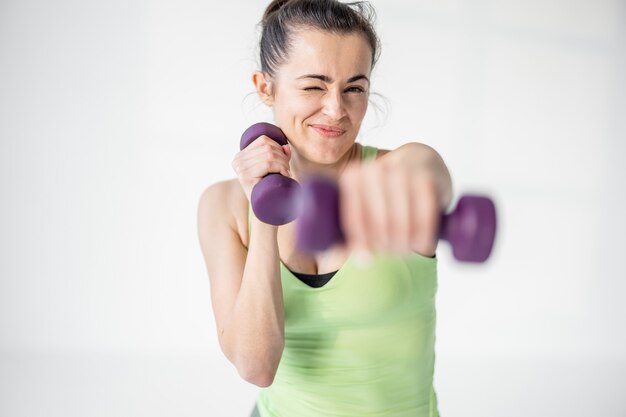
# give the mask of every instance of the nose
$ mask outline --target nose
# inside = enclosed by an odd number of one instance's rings
[[[342,96],[342,92],[337,90],[329,90],[325,95],[323,102],[323,113],[330,118],[334,120],[340,120],[346,115],[346,111],[344,105],[344,101]]]

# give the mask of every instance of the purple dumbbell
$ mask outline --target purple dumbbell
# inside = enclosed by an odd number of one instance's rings
[[[454,256],[457,260],[467,262],[484,262],[491,253],[495,237],[496,227],[496,215],[494,203],[487,197],[471,195],[466,195],[461,197],[455,209],[452,213],[442,216],[440,223],[439,238],[446,240],[451,244]],[[296,236],[298,247],[302,250],[309,253],[324,250],[337,243],[344,242],[344,237],[339,220],[339,209],[338,190],[336,184],[331,180],[319,177],[302,180],[301,197],[297,200],[299,204],[298,211],[300,212],[296,226]]]
[[[251,193],[251,202],[252,208],[257,218],[266,223],[274,225],[280,225],[288,223],[294,220],[297,216],[294,201],[299,191],[300,186],[295,180],[277,173],[269,173],[260,182],[255,185]],[[242,150],[259,137],[265,135],[269,137],[281,145],[286,145],[288,142],[286,137],[280,128],[272,124],[263,122],[254,124],[244,131],[241,138],[240,145],[240,150]]]

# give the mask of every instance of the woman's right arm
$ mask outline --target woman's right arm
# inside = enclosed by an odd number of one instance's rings
[[[257,175],[259,180],[265,173],[250,174],[255,170],[244,168],[256,164],[255,160],[267,158],[269,154],[261,156],[261,151],[251,149],[241,157],[243,164],[237,168],[243,190],[237,183],[225,181],[210,186],[203,192],[198,205],[198,231],[200,243],[210,281],[212,306],[215,318],[220,346],[226,357],[232,362],[243,379],[260,387],[270,386],[273,381],[284,347],[284,308],[280,275],[280,260],[277,241],[277,226],[268,225],[251,216],[251,231],[247,250],[240,238],[234,214],[238,209],[241,213],[242,202],[247,203],[243,193],[248,197],[255,180],[241,180],[245,176]],[[276,161],[264,165],[266,172],[285,172],[285,157],[278,156]]]
[[[272,382],[281,357],[284,344],[284,310],[280,277],[276,227],[253,220],[248,251],[239,239],[232,211],[228,208],[227,183],[217,183],[204,191],[200,199],[198,210],[198,230],[200,243],[210,281],[211,299],[221,348],[225,355],[236,367],[243,379],[258,386],[269,386]]]

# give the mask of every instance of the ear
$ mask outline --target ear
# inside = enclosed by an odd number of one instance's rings
[[[260,71],[254,71],[252,75],[252,81],[258,94],[260,98],[267,106],[271,107],[273,103],[273,88],[271,79],[262,72]]]

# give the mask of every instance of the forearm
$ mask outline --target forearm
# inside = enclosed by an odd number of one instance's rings
[[[262,223],[252,215],[251,232],[246,263],[240,288],[229,319],[223,331],[224,349],[229,359],[233,362],[244,379],[257,385],[264,386],[271,384],[282,355],[284,344],[284,307],[280,277],[280,261],[277,240],[277,227]]]

